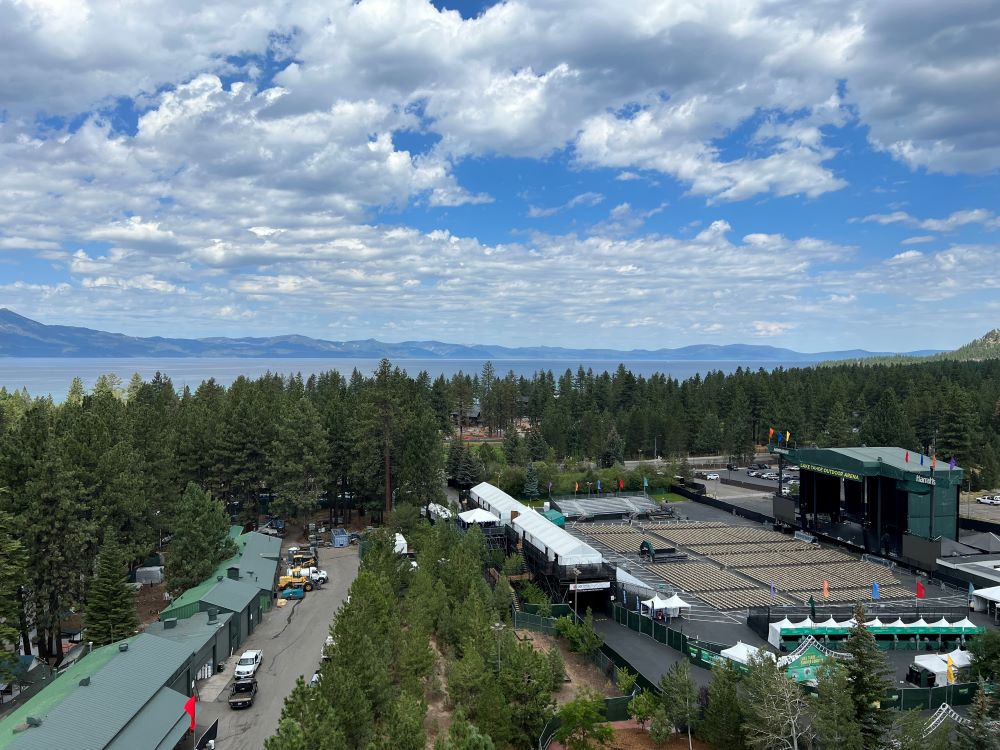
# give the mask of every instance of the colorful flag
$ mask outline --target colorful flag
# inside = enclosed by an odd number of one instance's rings
[[[190,731],[194,731],[196,727],[196,700],[194,696],[191,696],[186,702],[184,706],[184,711],[191,716]]]
[[[925,590],[924,586],[922,582],[918,580],[916,584],[916,599],[925,599]]]
[[[575,487],[574,492],[578,492],[579,490],[579,481],[575,482]]]
[[[974,587],[972,583],[970,582],[968,586],[968,595],[971,597],[974,593]]]
[[[880,597],[880,594],[878,582],[874,581],[872,585],[872,599],[877,601]]]
[[[905,453],[904,461],[908,463],[909,461],[909,453],[907,450]]]
[[[786,446],[790,441],[790,431],[786,431],[785,434],[785,440]]]
[[[601,489],[601,482],[598,478],[596,488],[599,493]]]
[[[648,488],[649,484],[648,485],[648,480],[645,476],[643,479],[643,486],[644,488]]]
[[[770,427],[769,430],[769,439],[770,441],[773,437],[775,431],[773,427]]]
[[[827,580],[823,580],[823,595],[825,599],[829,599],[829,584]]]
[[[949,467],[950,471],[955,469],[957,464],[955,459],[956,458],[952,457],[949,462]]]
[[[623,480],[620,477],[618,480],[618,486],[619,490],[623,490],[624,486]]]
[[[950,654],[947,657],[947,678],[948,684],[954,684],[955,680],[954,667],[954,663],[952,658]]]
[[[773,581],[770,585],[770,596],[773,598],[777,597],[776,596],[776,587]]]
[[[920,455],[920,465],[922,466],[924,463],[924,455],[922,452]]]
[[[780,445],[782,441],[783,435],[780,431],[778,434],[778,436],[777,443]]]
[[[931,468],[933,471],[936,467],[936,454],[931,456]]]

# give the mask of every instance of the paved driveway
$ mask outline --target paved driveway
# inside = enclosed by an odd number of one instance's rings
[[[346,596],[358,570],[358,548],[353,546],[346,548],[320,548],[320,567],[326,569],[332,579],[323,588],[309,593],[305,599],[271,611],[242,647],[246,649],[260,648],[264,653],[263,665],[258,672],[259,692],[253,708],[235,711],[228,708],[229,682],[215,700],[200,702],[198,709],[199,734],[218,717],[220,721],[216,746],[218,750],[262,750],[266,739],[273,734],[278,723],[285,698],[292,690],[298,677],[302,676],[308,681],[319,665],[321,653],[331,619]],[[226,672],[231,676],[235,659],[229,659]]]

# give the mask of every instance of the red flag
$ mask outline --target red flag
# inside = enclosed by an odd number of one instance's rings
[[[620,477],[618,480],[618,484],[619,490],[623,490],[624,484],[623,485],[623,481]]]
[[[829,584],[827,580],[823,580],[823,595],[825,599],[829,599]]]
[[[931,468],[933,471],[936,467],[936,455],[932,455],[931,460]]]
[[[575,482],[575,490],[573,491],[578,492],[579,490],[579,481]]]
[[[774,431],[775,431],[773,427],[769,428],[769,441],[772,437],[773,439]]]
[[[909,462],[909,453],[907,450],[905,453],[905,462]]]
[[[921,581],[918,580],[916,584],[916,599],[925,599],[925,589]]]
[[[196,700],[194,696],[191,696],[186,702],[184,708],[185,712],[190,715],[191,719],[190,727],[190,731],[194,732],[196,725],[195,712]]]

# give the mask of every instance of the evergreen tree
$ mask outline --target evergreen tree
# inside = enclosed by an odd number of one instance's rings
[[[236,546],[228,536],[229,520],[221,504],[193,483],[189,482],[178,505],[177,519],[172,529],[173,537],[166,563],[166,576],[169,590],[178,592],[196,585],[209,576],[218,564],[236,552]]]
[[[434,750],[494,750],[495,746],[491,738],[481,733],[478,728],[467,720],[464,712],[460,707],[454,714],[447,738],[439,737],[435,743]]]
[[[895,393],[891,388],[887,388],[882,394],[878,401],[869,411],[862,422],[861,439],[864,444],[870,446],[894,446],[908,448],[915,448],[917,444],[916,436]]]
[[[523,489],[523,494],[526,499],[531,500],[536,500],[539,496],[538,477],[537,470],[533,464],[529,463],[526,469],[525,481]]]
[[[600,459],[600,466],[608,468],[624,463],[625,446],[624,442],[614,426],[612,426],[607,436]]]
[[[25,559],[23,547],[16,537],[13,516],[0,509],[0,644],[17,644],[19,634],[16,625],[20,615],[19,599],[21,586],[25,579]],[[0,646],[0,680],[9,681],[17,664],[16,653]]]
[[[434,415],[430,407],[422,404],[414,404],[405,417],[399,461],[396,473],[400,499],[406,500],[422,507],[431,502],[441,502],[444,498],[442,483],[445,465],[440,435]]]
[[[389,714],[384,738],[380,745],[384,750],[424,750],[426,743],[426,739],[424,727],[424,717],[426,713],[426,707],[421,700],[404,691],[393,703]]]
[[[967,464],[973,456],[973,447],[979,440],[980,427],[976,407],[972,397],[966,389],[953,384],[946,392],[941,404],[940,427],[936,437],[936,454],[946,461],[953,457],[962,465]]]
[[[855,609],[854,619],[857,623],[846,640],[844,648],[853,658],[845,662],[845,666],[855,718],[859,726],[865,750],[879,750],[887,746],[887,736],[892,717],[879,707],[886,693],[892,685],[890,678],[891,673],[884,655],[878,648],[874,637],[865,624],[865,607],[859,604]]]
[[[548,458],[549,447],[542,433],[538,430],[533,428],[527,433],[526,440],[526,448],[529,461],[544,461]]]
[[[915,709],[897,714],[892,729],[892,740],[898,744],[893,750],[952,750],[951,738],[954,722],[947,720],[937,727],[933,732],[926,736],[924,734],[928,721],[921,714],[920,710]]]
[[[855,441],[850,426],[849,414],[842,400],[835,400],[828,411],[824,433],[824,447],[843,447],[852,446]]]
[[[100,549],[96,575],[91,581],[88,590],[85,617],[86,637],[96,645],[105,645],[132,635],[138,626],[135,591],[127,582],[123,555],[116,536],[108,535]]]
[[[292,518],[302,518],[319,507],[319,501],[329,484],[329,469],[330,463],[328,439],[320,417],[312,403],[305,396],[297,398],[285,408],[278,429],[276,438],[270,452],[269,469],[270,486],[274,495],[270,508],[272,514]]]
[[[728,750],[743,750],[745,743],[743,727],[744,714],[738,695],[740,675],[732,662],[726,660],[715,665],[712,670],[712,679],[708,692],[708,703],[701,729],[701,734],[712,747]]]
[[[997,725],[1000,720],[996,705],[997,698],[988,694],[986,681],[980,678],[977,688],[976,694],[966,716],[966,721],[958,726],[955,746],[957,750],[1000,750],[1000,730]]]
[[[503,449],[506,460],[508,464],[513,466],[523,464],[527,459],[525,448],[519,435],[516,430],[508,430],[504,437]]]
[[[813,728],[816,735],[816,745],[819,750],[863,750],[863,740],[860,726],[855,716],[855,710],[851,695],[851,687],[846,669],[834,662],[819,671]]]

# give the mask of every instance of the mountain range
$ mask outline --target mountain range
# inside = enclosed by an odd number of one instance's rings
[[[336,342],[296,335],[236,338],[215,337],[196,339],[154,337],[137,337],[74,326],[48,325],[25,317],[5,308],[0,308],[0,357],[105,358],[173,357],[268,358],[348,358],[516,360],[635,361],[763,361],[812,363],[824,360],[844,360],[892,356],[898,353],[854,350],[807,353],[772,346],[739,344],[719,345],[704,344],[652,350],[575,349],[548,346],[510,347],[481,344],[467,345],[428,341],[383,342],[373,339]],[[925,356],[936,354],[937,349],[904,353],[908,356]]]

